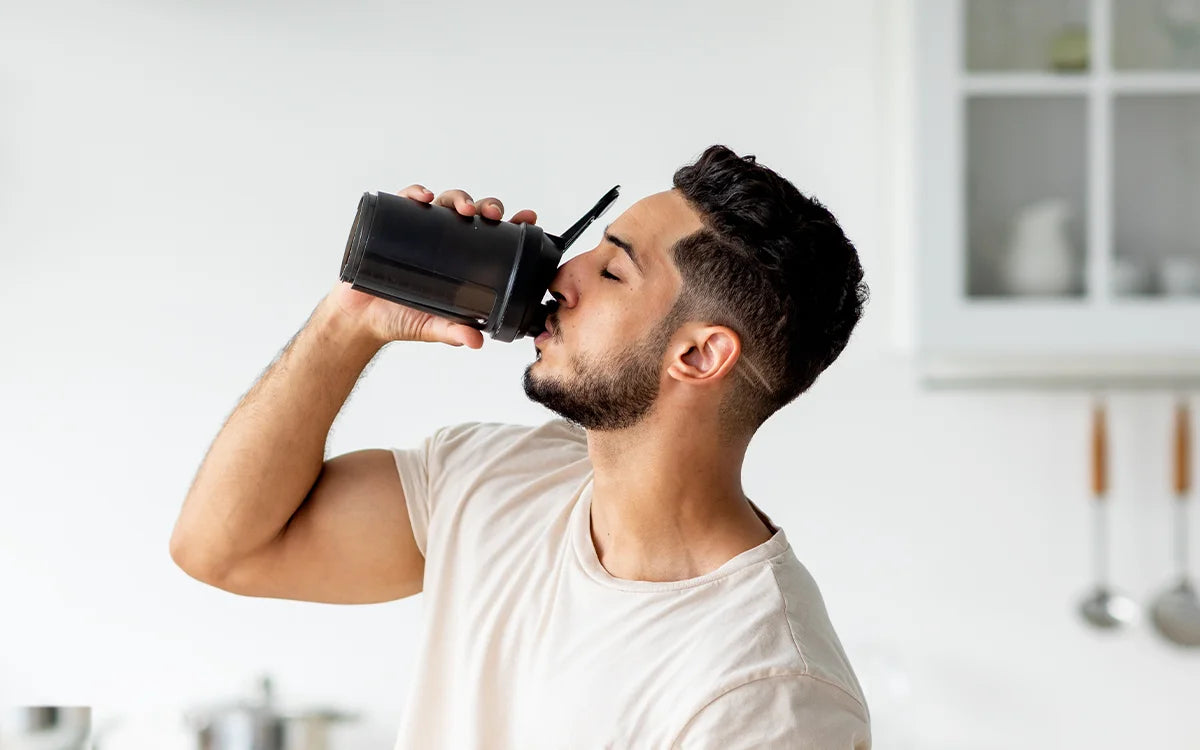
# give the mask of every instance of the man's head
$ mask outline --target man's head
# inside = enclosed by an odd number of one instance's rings
[[[829,211],[774,172],[717,144],[673,175],[673,188],[639,200],[608,226],[600,245],[562,265],[549,289],[558,304],[548,321],[553,336],[539,346],[539,358],[525,370],[524,387],[528,397],[590,430],[616,430],[635,426],[658,406],[662,389],[671,389],[673,408],[710,411],[718,417],[723,435],[749,437],[770,415],[805,391],[842,351],[861,315],[868,291],[856,250]]]

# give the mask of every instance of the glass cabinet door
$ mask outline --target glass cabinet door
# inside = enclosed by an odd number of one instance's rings
[[[1200,95],[1125,94],[1114,99],[1113,231],[1112,295],[1186,301],[1200,294],[1200,100]]]
[[[1089,53],[1090,17],[1088,0],[967,0],[964,10],[963,49],[966,70],[970,72],[1027,71],[1043,72],[1048,70],[1081,71],[1089,68]]]
[[[917,127],[918,339],[921,353],[935,358],[1022,359],[1052,368],[1066,360],[1118,359],[1131,369],[1159,367],[1152,362],[1200,361],[1200,0],[923,0],[917,4],[916,83],[919,94]]]
[[[1086,81],[1078,76],[1091,71],[1091,25],[1089,0],[966,0],[962,12],[962,56],[968,76],[964,107],[966,206],[966,295],[970,297],[1022,296],[1078,299],[1085,296],[1089,213],[1089,119]],[[1017,72],[1022,76],[1005,79],[995,74]],[[1007,88],[998,88],[995,82],[1007,80]]]
[[[1079,298],[1085,294],[1087,206],[1087,101],[1085,96],[975,96],[968,96],[965,108],[966,161],[967,295],[974,297],[1021,295]]]
[[[1112,0],[1112,68],[1123,71],[1200,71],[1200,4],[1194,0]]]

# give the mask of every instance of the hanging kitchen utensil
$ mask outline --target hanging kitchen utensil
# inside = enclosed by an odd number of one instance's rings
[[[1115,629],[1133,622],[1138,617],[1138,605],[1127,597],[1111,589],[1108,580],[1108,538],[1106,497],[1108,484],[1107,479],[1107,439],[1106,408],[1103,400],[1098,400],[1093,409],[1091,444],[1091,476],[1093,499],[1093,544],[1095,585],[1091,592],[1079,603],[1079,610],[1084,619],[1093,626],[1104,629]]]
[[[1181,398],[1175,410],[1173,445],[1173,486],[1176,498],[1175,507],[1175,554],[1179,578],[1176,584],[1160,593],[1151,606],[1152,621],[1159,633],[1169,641],[1181,646],[1194,647],[1200,646],[1200,600],[1190,579],[1188,557],[1188,523],[1187,504],[1190,488],[1190,416],[1187,401]]]

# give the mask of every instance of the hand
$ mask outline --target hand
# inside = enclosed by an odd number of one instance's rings
[[[351,283],[339,280],[326,299],[343,313],[365,327],[384,341],[411,341],[440,342],[455,346],[465,345],[474,349],[482,348],[484,337],[480,330],[385,299],[353,289]],[[475,201],[465,191],[456,189],[448,190],[434,198],[433,193],[417,183],[401,190],[396,194],[415,200],[453,208],[466,217],[478,213],[487,219],[500,220],[505,210],[499,198],[490,197]],[[536,223],[537,215],[533,210],[523,209],[510,218],[511,223]]]

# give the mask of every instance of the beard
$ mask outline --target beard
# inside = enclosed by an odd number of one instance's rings
[[[599,359],[578,354],[570,356],[570,364],[576,376],[568,380],[555,376],[534,377],[532,373],[533,363],[524,371],[523,384],[526,395],[567,420],[589,430],[613,431],[631,427],[642,421],[652,408],[659,394],[661,360],[672,332],[664,320],[652,332],[620,352]]]

